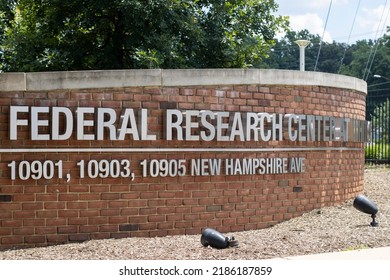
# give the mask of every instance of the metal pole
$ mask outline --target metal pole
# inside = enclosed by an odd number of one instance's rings
[[[305,71],[305,47],[300,46],[299,49],[300,47],[300,71]]]
[[[298,40],[294,42],[299,45],[300,51],[300,71],[305,71],[305,49],[310,43],[310,41],[306,40]]]

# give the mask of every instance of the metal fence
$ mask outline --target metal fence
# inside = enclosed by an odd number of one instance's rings
[[[371,125],[370,139],[367,143],[365,149],[365,157],[366,163],[383,164],[390,164],[390,138],[389,140],[390,124],[389,118],[390,116],[390,88],[369,88],[366,103],[366,120],[370,121]]]

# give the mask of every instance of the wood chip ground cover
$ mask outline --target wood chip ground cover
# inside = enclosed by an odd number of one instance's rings
[[[379,210],[377,215],[378,227],[370,227],[371,217],[353,208],[353,199],[335,207],[328,207],[312,211],[301,216],[266,229],[251,231],[228,233],[222,233],[226,236],[234,236],[240,246],[224,249],[216,249],[209,247],[203,247],[200,242],[200,235],[173,236],[150,238],[136,238],[93,240],[87,242],[37,248],[10,250],[0,252],[0,260],[30,260],[122,260],[126,259],[151,260],[244,260],[279,258],[301,255],[390,246],[390,170],[385,168],[366,168],[365,173],[365,187],[364,194],[377,205]]]

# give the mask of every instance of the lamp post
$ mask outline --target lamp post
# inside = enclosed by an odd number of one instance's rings
[[[377,74],[373,75],[374,78],[384,78],[382,79],[390,80],[390,78],[385,77]]]
[[[299,46],[300,50],[300,71],[305,71],[305,49],[310,43],[310,41],[306,40],[296,40],[295,43]]]

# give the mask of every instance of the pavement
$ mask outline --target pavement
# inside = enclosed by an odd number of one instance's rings
[[[351,250],[346,251],[309,255],[297,256],[275,259],[277,264],[273,267],[276,273],[274,279],[280,280],[291,279],[309,280],[316,279],[320,280],[339,279],[352,279],[356,280],[379,279],[388,279],[389,270],[390,264],[390,247],[381,247],[379,248]]]
[[[296,256],[289,257],[283,258],[279,258],[277,259],[290,260],[390,260],[390,247],[379,247],[381,248],[362,249],[328,253],[310,255]]]

